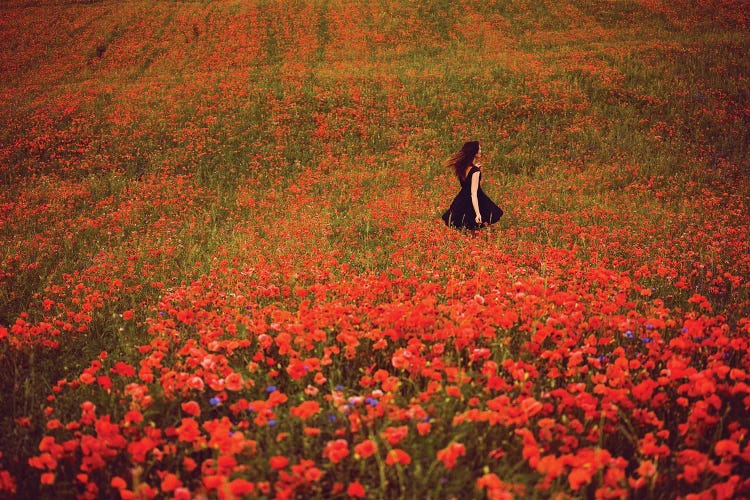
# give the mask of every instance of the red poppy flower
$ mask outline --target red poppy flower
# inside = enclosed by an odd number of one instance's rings
[[[363,458],[367,458],[373,454],[377,451],[377,446],[371,439],[367,439],[354,446],[354,450],[356,454]]]
[[[349,455],[348,441],[339,438],[338,440],[330,441],[326,444],[322,454],[323,458],[327,458],[334,464],[338,463]]]
[[[199,405],[194,401],[189,401],[181,403],[181,409],[187,414],[193,417],[197,417],[201,414],[201,410]]]
[[[275,470],[279,470],[284,468],[288,465],[289,461],[286,457],[282,456],[274,456],[269,459],[269,463],[271,467]]]
[[[451,469],[454,467],[458,458],[466,454],[466,450],[463,444],[454,442],[437,452],[437,459],[441,461],[447,469]]]
[[[292,407],[289,411],[292,415],[304,420],[320,412],[320,404],[316,401],[303,401],[300,405]]]
[[[401,449],[396,448],[389,451],[386,457],[386,464],[389,465],[401,464],[402,465],[407,465],[411,463],[411,458],[408,453],[407,453]]]
[[[347,495],[352,498],[363,498],[367,495],[364,487],[359,481],[354,481],[348,485],[347,490]]]

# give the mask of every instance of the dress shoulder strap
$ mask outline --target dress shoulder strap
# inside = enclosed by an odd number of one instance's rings
[[[472,165],[470,169],[466,172],[466,176],[463,179],[464,181],[471,178],[471,177],[475,171],[479,171],[479,169],[477,167]]]

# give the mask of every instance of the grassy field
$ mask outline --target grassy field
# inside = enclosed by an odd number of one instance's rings
[[[742,0],[478,0],[411,2],[403,0],[107,1],[4,0],[0,10],[0,496],[24,498],[726,498],[750,496],[750,234],[750,56],[748,3]],[[506,212],[500,222],[474,237],[445,227],[440,219],[459,187],[442,162],[469,139],[483,143],[483,188]]]

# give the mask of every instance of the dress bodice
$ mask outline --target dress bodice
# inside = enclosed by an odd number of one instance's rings
[[[474,173],[475,172],[480,172],[480,181],[481,179],[481,173],[480,169],[474,166],[472,166],[467,175],[466,178],[461,181],[461,186],[462,190],[470,190],[471,186],[471,180]]]

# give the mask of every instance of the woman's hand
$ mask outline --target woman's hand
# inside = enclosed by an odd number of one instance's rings
[[[475,218],[475,223],[481,225],[482,223],[482,219],[481,214],[477,214]]]

